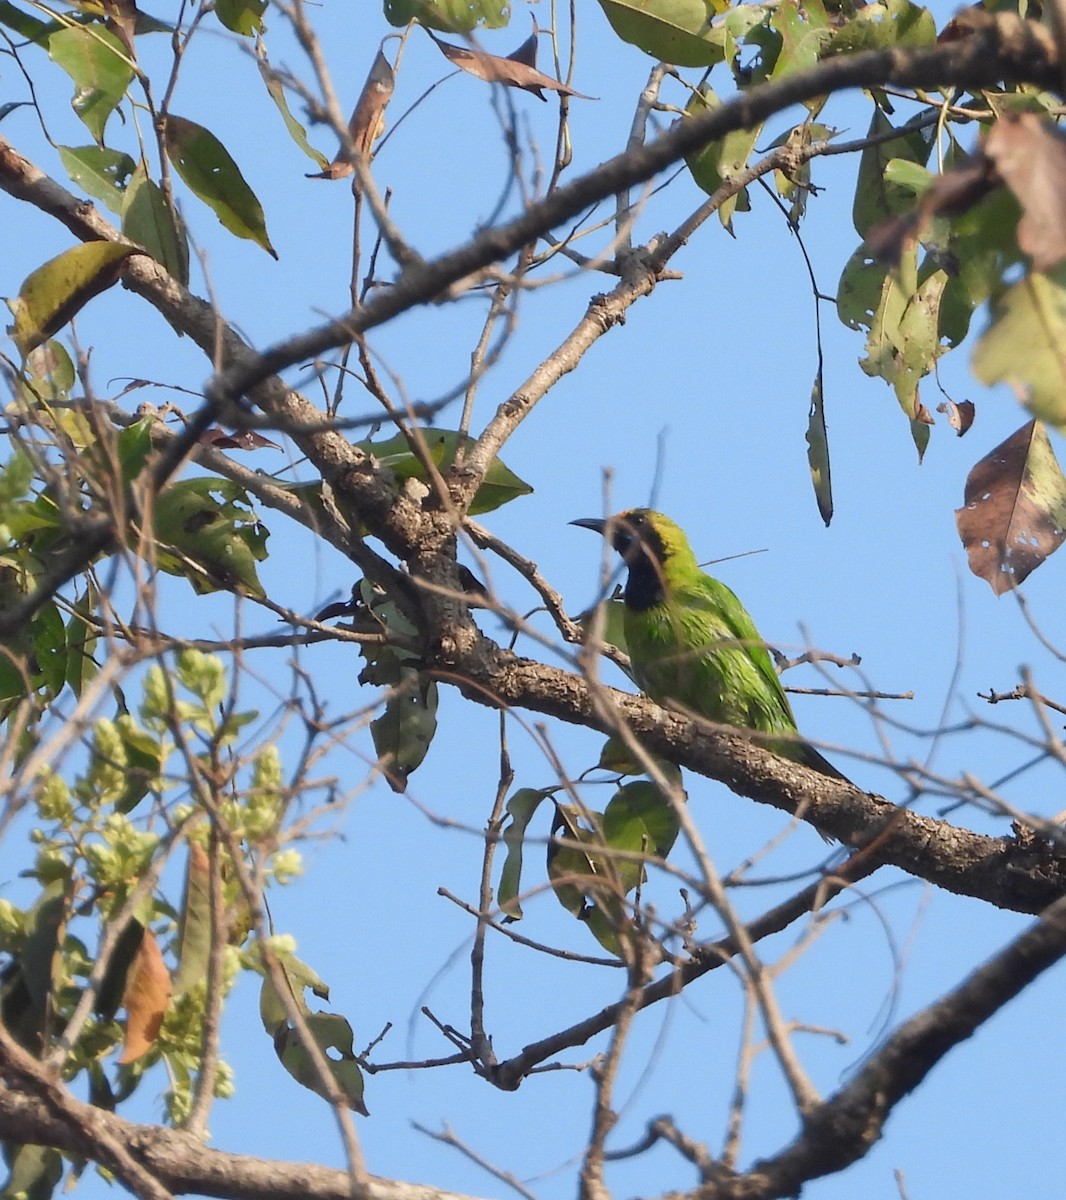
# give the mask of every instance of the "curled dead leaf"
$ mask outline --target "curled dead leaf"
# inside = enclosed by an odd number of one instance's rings
[[[532,34],[515,52],[505,58],[476,48],[461,47],[442,41],[427,29],[429,35],[445,57],[456,66],[481,80],[527,91],[546,101],[543,88],[565,95],[586,99],[590,98],[536,69],[537,33]]]
[[[395,72],[379,48],[349,122],[348,131],[353,152],[369,158],[374,142],[379,138],[385,127],[385,110],[395,89]],[[353,168],[347,149],[343,147],[335,158],[323,171],[307,176],[311,178],[339,179],[352,174]]]
[[[937,406],[937,412],[945,414],[951,427],[955,430],[958,436],[962,438],[972,425],[975,417],[975,407],[973,402],[967,400],[956,402],[948,400]]]

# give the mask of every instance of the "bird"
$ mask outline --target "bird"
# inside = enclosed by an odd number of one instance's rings
[[[570,523],[608,536],[629,570],[623,593],[623,628],[634,680],[647,696],[659,704],[676,706],[714,722],[770,736],[757,740],[777,755],[805,765],[830,778],[847,781],[847,777],[799,735],[794,715],[770,654],[749,613],[729,587],[701,570],[684,531],[668,516],[647,508],[632,508],[607,519],[583,518]]]

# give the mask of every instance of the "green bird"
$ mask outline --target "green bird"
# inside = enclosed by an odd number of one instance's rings
[[[609,536],[629,569],[624,592],[624,633],[635,680],[644,693],[659,704],[671,703],[717,723],[781,737],[759,738],[760,743],[780,756],[796,761],[835,779],[847,779],[826,758],[799,737],[792,710],[765,643],[738,597],[724,584],[702,571],[682,529],[666,516],[647,508],[634,508],[606,520],[582,518],[571,523]]]

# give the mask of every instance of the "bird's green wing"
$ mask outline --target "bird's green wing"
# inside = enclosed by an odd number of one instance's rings
[[[716,579],[701,573],[700,578],[677,592],[675,598],[680,608],[702,612],[713,618],[716,638],[726,643],[716,654],[728,664],[748,710],[747,727],[768,731],[793,732],[796,728],[790,705],[763,639],[746,609],[732,590]]]

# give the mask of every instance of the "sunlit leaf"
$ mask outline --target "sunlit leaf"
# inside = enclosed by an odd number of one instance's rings
[[[550,796],[550,790],[523,788],[515,792],[507,801],[506,810],[509,820],[503,832],[503,841],[506,848],[506,855],[497,893],[497,902],[504,913],[514,920],[522,919],[523,913],[518,897],[521,891],[521,877],[525,836],[530,821],[543,800]]]
[[[124,95],[134,75],[127,50],[115,34],[96,24],[89,26],[77,25],[54,32],[48,39],[49,55],[71,78],[76,86],[71,106],[98,143],[102,144],[104,128],[108,118]]]
[[[666,859],[676,840],[680,826],[674,803],[649,781],[635,780],[619,788],[604,810],[602,826],[603,838],[607,851],[624,851],[653,858]],[[643,865],[635,859],[615,856],[612,862],[625,892],[632,890],[643,878]]]
[[[491,511],[520,496],[530,494],[533,489],[507,468],[500,459],[495,459],[490,465],[469,510],[471,515],[478,515]],[[377,442],[366,441],[358,443],[359,447],[391,470],[398,480],[413,478],[428,481],[428,474],[421,460],[414,454],[406,437],[401,433],[391,438]],[[430,458],[441,472],[445,471],[453,463],[460,444],[460,435],[455,431],[423,427],[420,431]],[[461,440],[462,448],[467,449],[474,445],[474,439],[464,436]]]
[[[8,1165],[8,1175],[0,1195],[5,1200],[49,1200],[53,1196],[64,1173],[65,1166],[63,1157],[53,1148],[40,1145],[28,1144],[15,1145],[9,1143],[5,1148],[10,1150]]]
[[[761,124],[752,129],[735,130],[721,139],[708,143],[698,151],[685,157],[686,162],[696,184],[709,195],[714,195],[723,183],[746,167],[762,130]],[[722,103],[708,84],[692,95],[686,109],[686,115],[691,117],[718,108]],[[748,211],[749,205],[746,189],[741,189],[722,203],[718,209],[719,220],[726,229],[732,231],[732,218],[735,211]]]
[[[498,28],[507,25],[511,14],[511,0],[384,0],[384,10],[387,20],[394,25],[404,25],[414,19],[426,27],[447,32],[470,32],[482,25],[488,28]]]
[[[261,32],[263,28],[262,16],[267,7],[267,0],[215,0],[214,9],[216,17],[225,27],[238,34],[248,36]]]
[[[370,1116],[364,1101],[364,1081],[354,1053],[352,1029],[347,1020],[338,1014],[320,1012],[307,1014],[305,1020],[311,1035],[321,1051],[334,1082],[350,1108],[364,1116]],[[303,1086],[328,1099],[330,1094],[296,1029],[285,1025],[274,1035],[274,1047],[279,1059],[292,1077]]]
[[[276,253],[269,240],[263,210],[257,198],[226,149],[212,133],[195,122],[170,114],[165,122],[165,142],[168,155],[185,184],[214,211],[222,225],[237,236],[255,242],[277,259]]]
[[[265,541],[268,535],[253,513],[246,493],[236,484],[213,476],[177,481],[167,487],[156,500],[153,512],[153,530],[157,541],[157,564],[168,573],[185,576],[199,593],[210,592],[222,587],[243,591],[254,596],[264,595],[255,564],[266,559]]]
[[[259,38],[256,45],[256,55],[260,73],[269,94],[279,111],[290,136],[297,146],[323,170],[328,166],[328,158],[312,146],[308,141],[305,127],[292,115],[281,80],[270,66],[265,46]]]
[[[1043,425],[1032,420],[978,462],[967,477],[963,507],[956,511],[957,526],[973,573],[986,580],[998,595],[1019,584],[1066,540],[1066,482]]]
[[[122,232],[130,240],[139,244],[176,279],[186,286],[189,279],[189,251],[184,228],[167,202],[162,189],[150,179],[142,165],[137,168],[126,189],[122,211]]]
[[[128,179],[137,167],[134,160],[126,153],[95,145],[73,147],[57,146],[60,158],[72,182],[116,213],[121,212]]]
[[[854,13],[835,31],[827,51],[832,54],[849,54],[864,50],[886,49],[893,46],[916,48],[936,44],[937,26],[931,10],[907,0],[889,0],[856,6]]]
[[[900,137],[871,144],[864,149],[861,156],[852,213],[855,230],[863,237],[877,225],[910,210],[915,202],[910,188],[885,180],[885,169],[891,160],[901,160],[921,165],[927,163],[935,132],[930,128],[909,128],[905,125],[899,127]],[[895,128],[879,107],[875,107],[868,131],[869,138],[882,137]]]
[[[174,995],[180,996],[206,977],[211,946],[210,878],[208,853],[197,842],[189,841],[184,894],[180,916],[177,951],[178,969],[173,984]]]
[[[725,0],[710,5],[703,0],[598,0],[615,33],[623,40],[636,46],[654,58],[679,66],[706,67],[724,61],[724,31],[710,26],[711,17],[729,7]]]
[[[12,335],[23,356],[49,338],[73,317],[93,297],[117,282],[123,261],[136,251],[131,247],[113,242],[95,241],[74,246],[39,267],[24,280],[14,305],[15,321]]]
[[[1026,391],[1028,406],[1035,416],[1066,429],[1066,264],[1047,274],[1033,272],[1010,287],[992,304],[991,322],[975,348],[972,363],[974,374],[986,384],[1006,382]]]

